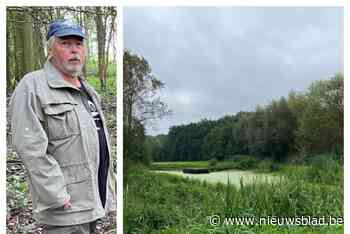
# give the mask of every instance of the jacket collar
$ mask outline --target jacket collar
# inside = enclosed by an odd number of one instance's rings
[[[48,84],[51,88],[72,88],[78,90],[79,90],[78,88],[68,82],[64,80],[61,73],[53,66],[51,62],[47,61],[44,66],[44,70]]]

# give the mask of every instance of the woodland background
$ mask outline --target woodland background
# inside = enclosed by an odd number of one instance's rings
[[[36,70],[41,69],[46,61],[47,52],[46,37],[49,23],[54,20],[66,18],[75,21],[84,27],[86,35],[85,41],[86,49],[86,61],[83,72],[86,79],[96,90],[101,95],[102,101],[102,105],[107,121],[107,126],[110,133],[113,155],[115,158],[116,146],[116,29],[116,19],[117,13],[116,8],[112,7],[7,7],[6,21],[7,31],[6,37],[7,61],[7,87],[7,104],[9,101],[12,93],[20,79],[27,73]],[[43,227],[35,222],[32,217],[32,207],[26,179],[27,174],[21,160],[13,150],[10,143],[11,130],[9,124],[9,116],[7,116],[7,205],[7,233],[41,233]],[[115,224],[115,213],[109,215],[106,219],[101,221],[98,226],[99,233],[114,233],[116,229]]]

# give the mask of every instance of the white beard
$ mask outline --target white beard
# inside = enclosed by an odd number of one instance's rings
[[[82,73],[83,65],[84,64],[75,65],[69,64],[65,63],[67,64],[62,64],[62,66],[64,73],[65,73],[74,77],[76,77],[80,74]]]

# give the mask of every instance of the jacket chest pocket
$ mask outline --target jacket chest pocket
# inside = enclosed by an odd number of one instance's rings
[[[50,104],[45,107],[44,111],[47,117],[47,122],[48,138],[54,140],[67,138],[68,137],[79,133],[79,125],[77,116],[74,108],[74,104],[68,103],[60,103],[56,104]]]

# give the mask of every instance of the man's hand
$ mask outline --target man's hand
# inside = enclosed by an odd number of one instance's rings
[[[72,204],[71,205],[70,201],[68,201],[64,204],[63,208],[64,206],[64,209],[68,209],[71,208]]]

